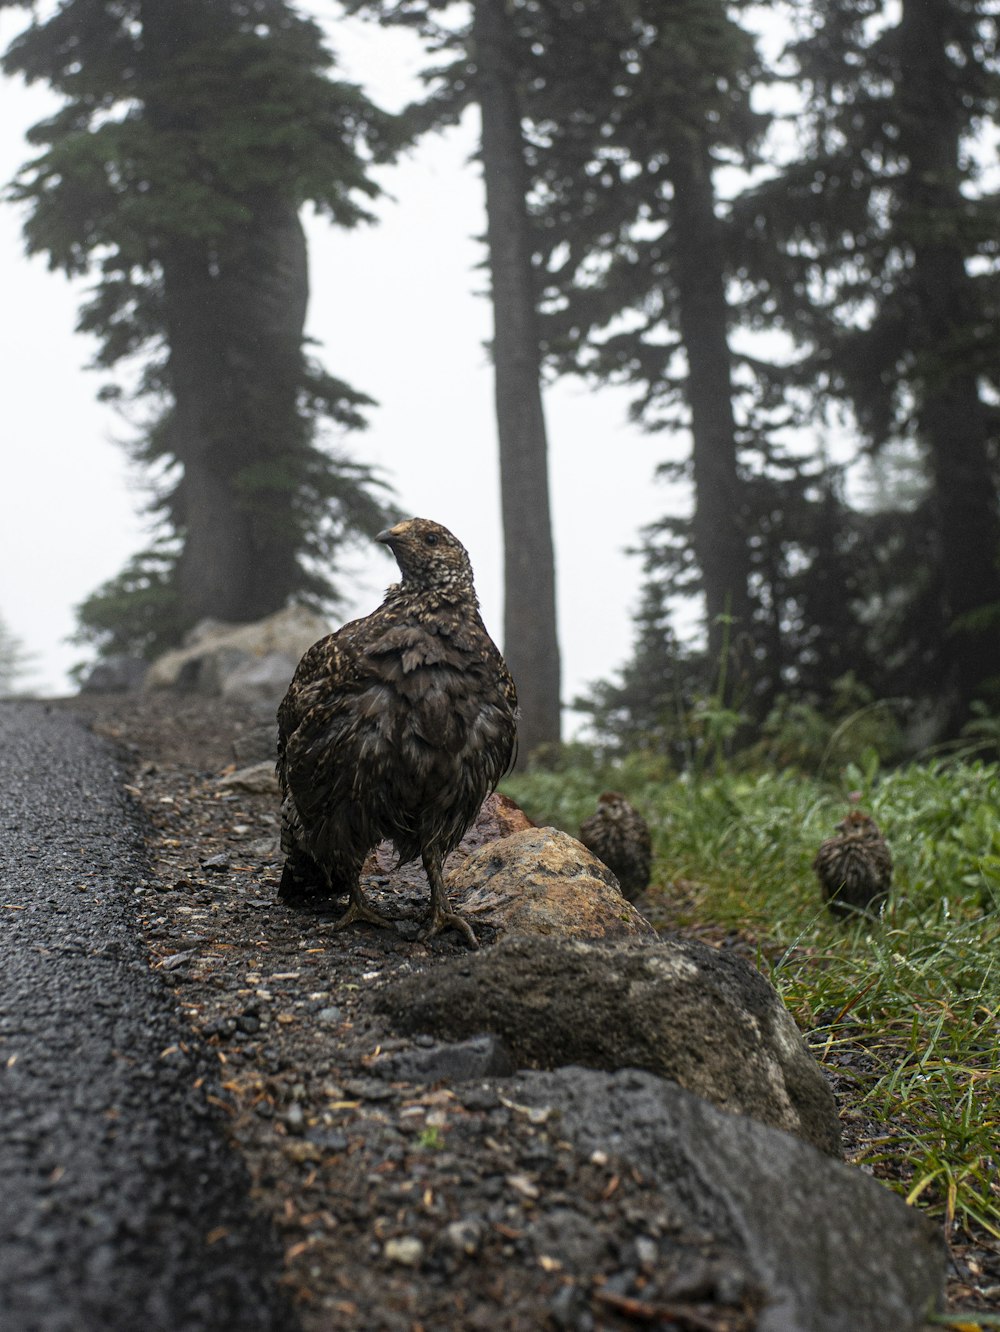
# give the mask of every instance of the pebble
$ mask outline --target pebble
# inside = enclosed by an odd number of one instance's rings
[[[483,1232],[482,1223],[475,1218],[466,1218],[452,1222],[446,1227],[445,1236],[449,1244],[457,1251],[473,1257],[478,1252],[482,1244]]]
[[[383,1250],[384,1257],[388,1260],[404,1266],[413,1267],[419,1266],[424,1256],[424,1246],[421,1240],[413,1235],[386,1240]]]
[[[635,1239],[635,1249],[637,1258],[641,1266],[651,1269],[655,1267],[659,1256],[659,1250],[656,1242],[647,1236],[641,1235]]]

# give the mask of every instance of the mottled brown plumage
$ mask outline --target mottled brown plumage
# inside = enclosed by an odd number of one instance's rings
[[[428,935],[450,924],[474,947],[477,941],[467,921],[449,909],[441,865],[474,820],[483,801],[510,765],[515,751],[516,690],[504,662],[481,621],[468,552],[447,529],[429,520],[412,518],[378,535],[393,551],[402,575],[378,609],[314,644],[302,658],[278,713],[278,775],[282,793],[282,845],[287,857],[278,894],[286,900],[348,892],[351,903],[338,928],[359,919],[389,926],[393,922],[375,912],[365,898],[358,879],[366,855],[384,838],[393,841],[401,864],[420,857],[432,889]]]
[[[606,792],[600,795],[596,812],[583,820],[580,826],[579,840],[615,874],[624,895],[633,901],[648,885],[651,865],[651,841],[648,827],[642,815],[618,792]]]
[[[873,818],[862,810],[852,809],[838,825],[838,833],[821,844],[813,864],[819,880],[823,899],[833,914],[846,918],[877,914],[885,902],[891,882],[893,866],[890,850]]]

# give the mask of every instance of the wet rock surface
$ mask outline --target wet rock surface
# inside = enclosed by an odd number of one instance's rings
[[[727,1115],[669,1082],[638,1071],[608,1073],[566,1068],[557,1072],[522,1075],[511,1087],[512,1096],[541,1113],[559,1114],[561,1131],[582,1153],[609,1152],[648,1177],[664,1211],[713,1235],[729,1252],[720,1273],[727,1283],[741,1279],[767,1294],[757,1314],[757,1332],[876,1332],[919,1328],[938,1304],[945,1250],[937,1228],[876,1182],[838,1162],[822,1159],[804,1144],[742,1116]]]
[[[132,897],[149,962],[187,1027],[186,1045],[209,1059],[231,1142],[247,1165],[252,1203],[272,1220],[283,1256],[282,1285],[305,1332],[338,1329],[596,1329],[668,1328],[691,1332],[741,1332],[759,1326],[768,1277],[733,1229],[715,1234],[695,1205],[704,1187],[695,1181],[687,1215],[659,1181],[655,1159],[636,1161],[612,1140],[593,1148],[573,1129],[572,1101],[555,1106],[547,1090],[533,1098],[531,1081],[570,1073],[504,1076],[505,1042],[400,1035],[375,1005],[381,988],[420,971],[433,976],[466,964],[470,955],[458,938],[444,935],[422,944],[409,934],[427,908],[427,884],[418,870],[390,892],[391,867],[381,854],[368,866],[373,895],[400,921],[397,932],[360,926],[339,933],[332,928],[343,903],[297,912],[274,899],[280,865],[276,808],[271,796],[219,783],[258,750],[235,750],[259,726],[258,717],[220,702],[160,694],[140,700],[78,699],[66,704],[125,750],[128,789],[148,815],[149,874]],[[509,835],[521,816],[503,803],[493,811],[499,835]],[[771,1133],[827,1170],[835,1164],[784,1134]],[[498,932],[476,924],[483,945],[493,944]],[[787,1204],[778,1196],[771,1208],[779,1219]]]
[[[840,1134],[832,1092],[780,999],[764,978],[743,960],[693,941],[644,942],[625,947],[557,938],[512,937],[457,966],[399,980],[382,989],[376,1002],[399,1030],[457,1039],[488,1031],[501,1038],[518,1067],[554,1068],[570,1064],[609,1070],[634,1066],[667,1077],[719,1106],[796,1134],[824,1152],[839,1156]]]

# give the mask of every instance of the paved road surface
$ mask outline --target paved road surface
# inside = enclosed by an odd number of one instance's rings
[[[226,1146],[219,1117],[194,1083],[214,1076],[212,1065],[178,1047],[185,1034],[165,989],[149,971],[132,920],[132,889],[145,874],[138,820],[126,802],[113,756],[72,717],[34,704],[0,704],[0,1332],[284,1332],[297,1326],[276,1291],[277,1253],[270,1231],[249,1216],[244,1169]]]

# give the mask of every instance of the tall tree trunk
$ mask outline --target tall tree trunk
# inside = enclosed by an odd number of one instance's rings
[[[482,125],[481,151],[486,190],[488,244],[494,316],[493,347],[505,555],[504,653],[518,689],[520,703],[519,750],[522,762],[539,747],[560,742],[560,666],[557,634],[554,555],[551,532],[546,435],[540,388],[540,355],[530,233],[526,205],[527,179],[514,68],[507,51],[507,25],[504,0],[475,0],[473,29]]]
[[[300,582],[296,559],[299,537],[295,530],[287,458],[306,442],[296,400],[301,374],[301,347],[307,296],[305,239],[295,210],[262,206],[251,220],[246,241],[222,262],[200,245],[173,246],[163,255],[163,276],[170,355],[169,374],[175,404],[171,422],[174,449],[184,473],[173,503],[174,517],[184,539],[177,575],[181,617],[186,624],[207,617],[240,622],[259,618],[282,607]]]
[[[738,472],[736,429],[732,404],[731,358],[728,340],[729,313],[725,295],[725,268],[718,220],[715,216],[711,161],[705,145],[685,137],[670,146],[670,178],[675,192],[670,214],[675,260],[672,269],[679,294],[679,327],[688,362],[687,399],[691,414],[695,500],[693,542],[705,592],[710,660],[721,667],[726,643],[749,642],[752,632],[749,586],[750,560],[742,484]]]
[[[900,145],[910,165],[898,186],[901,205],[897,221],[913,252],[913,271],[909,286],[913,308],[913,334],[919,357],[915,382],[918,428],[928,449],[933,487],[932,508],[940,557],[943,604],[942,686],[951,705],[950,731],[958,730],[986,678],[1000,675],[1000,500],[990,453],[995,442],[966,349],[977,315],[977,304],[957,229],[964,203],[960,188],[961,136],[965,121],[955,85],[955,71],[945,51],[951,0],[904,0],[900,29],[900,71],[897,92],[900,114]]]
[[[275,191],[242,198],[246,218],[202,239],[164,240],[160,254],[169,358],[167,372],[174,405],[169,421],[171,448],[183,467],[183,476],[171,501],[171,515],[183,539],[176,580],[181,622],[190,625],[205,617],[239,622],[257,619],[282,607],[302,581],[296,561],[301,542],[294,514],[294,470],[289,461],[308,440],[298,408],[308,287],[306,242],[296,205]],[[224,12],[199,0],[142,0],[143,58],[146,62],[146,117],[161,133],[198,133],[200,112],[177,103],[172,87],[159,88],[159,70],[170,67],[184,51],[225,38],[230,31]]]

